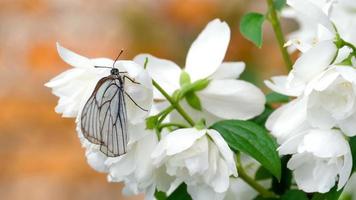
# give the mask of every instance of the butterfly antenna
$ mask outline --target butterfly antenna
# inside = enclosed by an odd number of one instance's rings
[[[114,66],[117,61],[122,54],[124,50],[122,48],[115,60],[113,64],[112,68],[114,68]]]

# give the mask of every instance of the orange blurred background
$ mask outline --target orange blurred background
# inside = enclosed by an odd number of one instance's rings
[[[58,57],[55,46],[56,41],[60,42],[63,46],[88,57],[115,57],[121,48],[126,49],[123,58],[129,59],[140,53],[150,53],[156,56],[173,60],[182,66],[189,46],[209,20],[217,18],[227,21],[232,30],[232,38],[226,60],[244,60],[247,64],[247,70],[242,77],[264,88],[262,81],[273,75],[285,73],[282,60],[269,25],[265,24],[264,44],[262,49],[257,48],[243,38],[239,32],[239,19],[246,11],[265,11],[265,1],[235,0],[107,0],[0,0],[0,153],[0,199],[18,200],[27,199],[42,200],[49,199],[53,200],[130,199],[142,199],[142,196],[134,197],[122,197],[120,184],[107,183],[105,174],[101,174],[93,170],[87,165],[84,154],[75,132],[74,119],[64,119],[54,112],[57,99],[43,84],[59,73],[70,68]],[[290,24],[283,22],[285,31],[289,31]]]

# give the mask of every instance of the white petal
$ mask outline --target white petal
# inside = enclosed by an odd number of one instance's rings
[[[57,49],[58,53],[63,60],[71,66],[75,67],[84,68],[90,68],[94,67],[94,66],[90,59],[87,58],[83,56],[77,54],[63,47],[58,43],[57,44]]]
[[[292,135],[302,131],[309,127],[307,122],[306,109],[306,103],[305,99],[296,99],[286,104],[279,108],[271,114],[267,120],[266,125],[267,129],[271,131],[272,135],[276,137],[279,143],[282,143]]]
[[[306,0],[301,1],[299,0],[287,0],[287,4],[294,8],[297,12],[305,18],[306,18],[314,22],[314,23],[323,25],[326,28],[332,33],[335,33],[335,30],[329,18],[322,10],[312,3],[310,1]]]
[[[228,167],[226,163],[223,159],[219,158],[218,160],[217,167],[217,173],[216,173],[214,178],[212,179],[210,184],[215,191],[219,193],[222,193],[227,191],[229,187],[229,176],[230,176]]]
[[[339,174],[338,189],[339,190],[347,183],[351,174],[353,162],[352,160],[352,156],[350,151],[350,149],[348,153],[344,155],[343,165],[341,169],[340,170]]]
[[[207,132],[218,148],[221,154],[225,160],[228,166],[230,172],[235,176],[237,176],[236,165],[234,155],[228,145],[220,134],[220,133],[215,130],[211,129],[208,129]]]
[[[159,142],[156,148],[153,152],[151,156],[155,161],[154,161],[156,164],[160,162],[166,155],[170,156],[181,152],[191,147],[195,142],[197,140],[206,134],[206,130],[202,130],[198,131],[197,129],[193,128],[185,128],[183,129],[179,129],[174,131],[170,133]]]
[[[264,109],[265,97],[263,93],[255,86],[245,81],[228,79],[226,80],[212,80],[207,87],[203,90],[197,93],[200,98],[201,102],[203,108],[213,114],[221,118],[228,119],[239,119],[244,120],[252,118],[262,113]]]
[[[190,196],[195,200],[211,200],[209,199],[216,200],[223,200],[225,195],[224,193],[218,193],[214,191],[214,189],[206,185],[188,185],[187,189]]]
[[[185,70],[188,72],[193,82],[199,79],[206,78],[214,73],[218,68],[221,64],[225,56],[228,45],[230,38],[230,30],[226,22],[223,22],[218,19],[214,19],[216,20],[211,21],[200,34],[190,47],[186,60]]]
[[[332,129],[328,130],[314,129],[309,131],[309,133],[304,136],[304,138],[303,145],[299,147],[299,151],[303,152],[305,151],[311,153],[316,156],[322,158],[330,158],[337,157],[345,155],[348,151],[349,149],[349,145],[340,131]]]
[[[290,47],[287,49],[292,49],[291,53],[292,52],[293,52],[295,47],[298,50],[303,53],[307,52],[311,47],[312,49],[312,45],[306,42],[293,38],[294,39],[292,39],[288,41],[284,44],[284,47]]]
[[[220,67],[214,73],[211,77],[213,79],[235,79],[239,78],[239,77],[244,70],[245,68],[245,63],[243,62],[225,62],[220,65]]]
[[[337,50],[337,49],[333,41],[324,41],[319,43],[304,54],[297,60],[293,67],[293,72],[297,80],[304,80],[302,81],[307,82],[309,81],[324,71],[331,63],[331,62],[336,54]],[[304,1],[299,1],[302,2]]]
[[[303,140],[306,133],[309,133],[306,131],[302,131],[302,132],[295,134],[294,134],[288,139],[283,143],[282,144],[278,149],[278,151],[280,155],[284,155],[293,154],[298,152],[298,146],[300,145]]]
[[[146,69],[152,78],[162,87],[170,94],[171,94],[180,87],[179,82],[180,75],[182,70],[176,64],[171,61],[157,58],[149,54],[138,54],[133,60],[142,66],[143,66],[146,58],[148,58],[147,68]],[[163,99],[165,98],[161,95],[159,91],[155,90],[154,97],[156,98]]]
[[[266,80],[264,81],[265,85],[275,92],[289,96],[299,96],[303,91],[304,87],[291,88],[288,83],[288,77],[286,76],[275,76],[270,79],[273,81]]]
[[[354,114],[344,120],[343,120],[337,123],[340,127],[343,133],[348,136],[351,137],[356,135],[356,113],[354,113]]]
[[[93,148],[88,148],[88,149],[86,152],[86,156],[88,164],[94,169],[99,172],[107,172],[108,170],[107,165],[106,167],[105,162],[107,158],[104,154],[97,149]]]

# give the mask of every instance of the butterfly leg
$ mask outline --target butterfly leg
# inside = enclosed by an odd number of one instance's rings
[[[142,110],[148,112],[148,110],[143,108],[135,102],[133,98],[125,91],[125,93],[134,104]]]
[[[137,82],[131,78],[125,75],[124,74],[123,78],[126,79],[130,80],[131,82],[136,84],[140,84],[141,83]]]

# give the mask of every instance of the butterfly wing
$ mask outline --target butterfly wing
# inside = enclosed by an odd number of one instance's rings
[[[100,80],[97,84],[92,95],[84,106],[81,116],[81,129],[85,138],[92,143],[99,145],[102,152],[109,157],[117,157],[127,152],[127,116],[123,85],[120,77],[113,76],[109,76]]]

